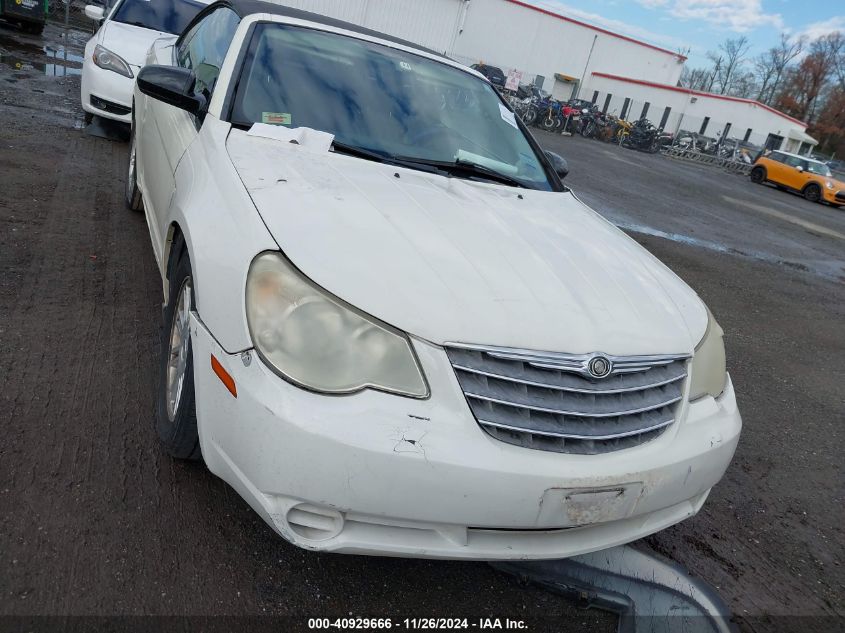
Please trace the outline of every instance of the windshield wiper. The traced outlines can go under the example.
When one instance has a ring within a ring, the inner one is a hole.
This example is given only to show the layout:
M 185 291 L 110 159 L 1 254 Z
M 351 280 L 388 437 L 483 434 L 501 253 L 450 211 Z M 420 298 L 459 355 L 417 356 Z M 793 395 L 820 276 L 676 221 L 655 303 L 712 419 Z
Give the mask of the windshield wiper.
M 513 177 L 490 168 L 475 162 L 464 159 L 457 159 L 453 162 L 445 161 L 436 161 L 402 156 L 395 159 L 405 162 L 429 166 L 456 176 L 463 174 L 478 177 L 521 188 L 530 188 L 519 180 Z
M 375 150 L 347 144 L 334 140 L 332 144 L 334 151 L 377 162 L 433 173 L 440 171 L 436 167 L 417 162 L 404 159 L 386 153 L 382 153 Z
M 436 173 L 452 175 L 465 175 L 478 177 L 521 188 L 528 188 L 524 183 L 512 177 L 475 162 L 464 159 L 458 159 L 453 162 L 428 160 L 414 157 L 398 156 L 340 142 L 335 140 L 332 145 L 335 151 L 374 161 L 432 173 Z

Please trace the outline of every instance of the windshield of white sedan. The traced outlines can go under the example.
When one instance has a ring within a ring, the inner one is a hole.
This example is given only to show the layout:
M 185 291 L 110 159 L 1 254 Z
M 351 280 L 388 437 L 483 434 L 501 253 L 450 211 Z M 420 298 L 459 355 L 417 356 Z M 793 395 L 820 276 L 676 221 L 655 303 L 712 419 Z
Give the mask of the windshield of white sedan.
M 484 81 L 454 67 L 413 54 L 350 37 L 287 25 L 261 24 L 253 36 L 234 98 L 232 123 L 248 126 L 257 122 L 295 127 L 308 127 L 334 134 L 337 150 L 360 150 L 359 155 L 398 161 L 408 166 L 441 170 L 453 175 L 545 190 L 552 188 L 538 156 L 493 88 Z
M 124 0 L 112 16 L 113 21 L 173 34 L 180 34 L 205 5 L 198 2 L 192 2 L 188 0 Z

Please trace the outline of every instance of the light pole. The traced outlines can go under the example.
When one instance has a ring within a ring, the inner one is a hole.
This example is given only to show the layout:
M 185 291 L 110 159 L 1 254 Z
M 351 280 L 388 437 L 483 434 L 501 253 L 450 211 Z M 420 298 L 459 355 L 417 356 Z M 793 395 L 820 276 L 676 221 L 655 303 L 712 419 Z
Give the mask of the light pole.
M 578 99 L 580 95 L 580 91 L 586 75 L 589 64 L 597 39 L 597 35 L 595 33 L 581 77 L 576 87 L 575 93 L 572 99 Z M 571 112 L 567 117 L 562 129 L 562 134 L 567 134 L 568 125 L 571 118 Z

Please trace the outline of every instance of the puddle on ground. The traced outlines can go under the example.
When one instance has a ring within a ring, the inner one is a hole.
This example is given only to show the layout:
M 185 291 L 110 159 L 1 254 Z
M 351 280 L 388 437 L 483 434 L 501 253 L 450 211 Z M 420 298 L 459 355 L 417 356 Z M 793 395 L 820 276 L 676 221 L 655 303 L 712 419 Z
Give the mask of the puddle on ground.
M 61 45 L 54 46 L 49 44 L 40 45 L 26 42 L 5 33 L 0 33 L 0 65 L 9 67 L 17 71 L 33 71 L 41 73 L 47 76 L 62 77 L 81 74 L 81 66 L 83 62 L 83 54 L 69 51 L 65 46 Z
M 648 226 L 623 222 L 613 222 L 617 227 L 629 233 L 638 233 L 658 237 L 687 245 L 738 256 L 751 258 L 765 262 L 785 266 L 793 269 L 815 274 L 833 281 L 841 282 L 845 281 L 845 266 L 841 260 L 811 260 L 797 261 L 787 260 L 765 252 L 749 250 L 739 250 L 718 242 L 693 237 L 676 233 L 672 233 L 653 228 Z
M 35 71 L 51 77 L 62 77 L 80 75 L 82 71 L 81 67 L 68 66 L 61 63 L 48 63 L 37 61 L 31 61 L 18 56 L 4 53 L 0 53 L 0 65 L 9 67 L 16 71 Z M 59 62 L 81 63 L 82 59 L 80 56 L 70 54 L 60 53 L 45 46 L 44 54 L 49 58 L 55 59 Z

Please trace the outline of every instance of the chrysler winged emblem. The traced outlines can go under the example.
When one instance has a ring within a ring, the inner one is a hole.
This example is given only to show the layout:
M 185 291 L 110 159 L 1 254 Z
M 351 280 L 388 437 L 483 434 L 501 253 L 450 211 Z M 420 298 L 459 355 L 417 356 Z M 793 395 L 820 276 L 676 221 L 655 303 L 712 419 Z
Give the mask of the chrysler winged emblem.
M 613 368 L 612 363 L 609 359 L 601 355 L 595 355 L 589 361 L 587 367 L 590 376 L 594 378 L 599 379 L 609 376 Z

